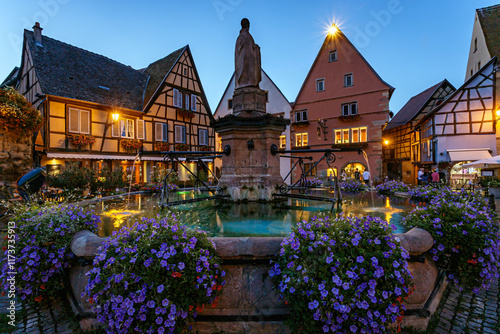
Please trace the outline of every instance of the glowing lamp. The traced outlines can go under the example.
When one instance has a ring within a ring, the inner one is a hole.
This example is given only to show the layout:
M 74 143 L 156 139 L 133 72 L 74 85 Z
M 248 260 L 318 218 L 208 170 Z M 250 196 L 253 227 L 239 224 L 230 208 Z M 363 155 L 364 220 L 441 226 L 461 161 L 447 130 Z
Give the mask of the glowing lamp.
M 499 117 L 500 117 L 500 109 L 499 107 L 496 111 L 496 116 Z
M 112 116 L 113 122 L 114 122 L 118 121 L 119 117 L 119 114 L 117 113 L 113 113 Z
M 385 145 L 388 145 L 389 143 L 388 139 L 387 141 L 386 139 L 384 142 Z

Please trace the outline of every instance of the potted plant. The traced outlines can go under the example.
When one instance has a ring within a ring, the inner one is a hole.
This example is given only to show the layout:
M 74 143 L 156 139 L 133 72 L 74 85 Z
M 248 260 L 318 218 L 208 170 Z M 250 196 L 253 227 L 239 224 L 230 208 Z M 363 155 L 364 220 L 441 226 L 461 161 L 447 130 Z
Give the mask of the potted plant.
M 376 190 L 380 193 L 387 194 L 392 194 L 396 192 L 408 192 L 410 188 L 409 187 L 409 186 L 399 181 L 392 180 L 390 181 L 386 181 L 383 183 L 376 186 Z
M 94 268 L 88 272 L 89 280 L 85 290 L 89 302 L 93 305 L 92 310 L 96 313 L 98 321 L 107 324 L 109 333 L 118 333 L 133 332 L 144 333 L 183 332 L 191 320 L 205 307 L 216 304 L 224 284 L 225 272 L 220 269 L 220 259 L 214 255 L 215 247 L 204 232 L 190 229 L 178 224 L 174 214 L 170 214 L 157 222 L 154 218 L 143 223 L 139 221 L 129 228 L 125 227 L 105 241 L 94 261 Z
M 500 179 L 496 178 L 493 178 L 489 180 L 488 185 L 488 190 L 489 194 L 493 194 L 495 198 L 500 198 Z
M 341 218 L 335 219 L 314 217 L 309 221 L 298 222 L 288 237 L 283 240 L 278 259 L 273 263 L 269 273 L 273 280 L 275 289 L 290 307 L 289 324 L 294 332 L 301 333 L 331 332 L 336 333 L 357 333 L 388 332 L 388 326 L 401 323 L 404 310 L 403 302 L 412 291 L 413 287 L 407 261 L 409 255 L 392 233 L 392 228 L 380 219 L 367 216 L 362 218 Z

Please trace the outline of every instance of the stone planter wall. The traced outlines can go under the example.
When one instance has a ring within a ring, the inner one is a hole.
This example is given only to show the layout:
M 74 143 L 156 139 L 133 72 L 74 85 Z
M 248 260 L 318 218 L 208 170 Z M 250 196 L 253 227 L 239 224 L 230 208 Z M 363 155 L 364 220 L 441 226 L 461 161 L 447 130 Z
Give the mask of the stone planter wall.
M 17 179 L 31 170 L 33 162 L 32 153 L 32 145 L 30 136 L 23 136 L 20 138 L 15 138 L 10 134 L 2 129 L 0 132 L 0 181 L 3 181 L 7 184 L 14 183 Z
M 216 332 L 233 333 L 288 333 L 290 329 L 283 323 L 290 311 L 273 290 L 271 280 L 268 274 L 270 259 L 279 253 L 280 245 L 283 238 L 241 237 L 239 238 L 213 238 L 218 254 L 223 261 L 223 268 L 226 272 L 226 285 L 217 307 L 206 309 L 200 313 L 193 325 L 193 330 L 198 333 L 212 333 Z M 446 286 L 433 261 L 425 253 L 433 246 L 433 239 L 426 230 L 415 228 L 405 233 L 397 235 L 400 239 L 403 247 L 408 250 L 411 256 L 409 266 L 414 278 L 415 290 L 406 303 L 407 311 L 403 319 L 403 325 L 425 330 L 432 314 L 436 309 Z M 83 330 L 88 329 L 99 325 L 90 312 L 90 306 L 81 296 L 86 284 L 85 273 L 91 269 L 90 263 L 104 239 L 88 231 L 76 233 L 70 246 L 74 254 L 89 261 L 88 265 L 76 267 L 71 270 L 70 277 L 72 289 L 70 299 L 74 311 L 81 319 L 80 324 Z

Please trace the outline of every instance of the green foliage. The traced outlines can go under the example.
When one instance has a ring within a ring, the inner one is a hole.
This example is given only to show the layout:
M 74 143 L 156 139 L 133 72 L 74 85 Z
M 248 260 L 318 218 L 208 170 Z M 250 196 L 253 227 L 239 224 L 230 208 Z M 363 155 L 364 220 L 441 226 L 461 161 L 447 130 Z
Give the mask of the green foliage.
M 310 221 L 299 222 L 288 237 L 283 240 L 279 256 L 270 271 L 276 289 L 290 306 L 290 325 L 295 333 L 315 333 L 332 331 L 336 333 L 379 332 L 387 332 L 389 323 L 401 323 L 404 307 L 402 303 L 412 291 L 411 276 L 407 268 L 408 252 L 400 246 L 399 242 L 392 233 L 391 227 L 380 219 L 369 217 L 359 218 L 344 218 L 334 219 L 313 217 Z
M 205 170 L 202 170 L 198 171 L 198 177 L 201 181 L 206 182 L 208 181 L 208 177 L 207 172 L 203 171 Z M 196 184 L 197 179 L 192 175 L 191 176 L 190 174 L 189 179 L 193 184 Z
M 492 280 L 498 276 L 500 243 L 499 238 L 499 226 L 498 217 L 488 207 L 485 201 L 473 195 L 451 193 L 446 195 L 434 197 L 427 206 L 415 208 L 402 222 L 409 227 L 419 227 L 428 231 L 434 237 L 434 246 L 430 251 L 436 264 L 447 272 L 448 280 L 454 282 L 457 287 L 477 292 L 482 288 L 487 289 Z
M 29 134 L 29 133 L 38 131 L 42 125 L 43 119 L 39 111 L 33 108 L 30 103 L 26 100 L 24 96 L 11 87 L 0 87 L 0 126 L 11 133 L 11 135 L 17 135 L 17 136 Z
M 131 228 L 123 228 L 105 242 L 94 260 L 94 267 L 89 274 L 89 282 L 86 288 L 86 293 L 100 322 L 106 323 L 109 327 L 108 333 L 140 332 L 145 333 L 149 331 L 161 333 L 175 330 L 179 332 L 186 327 L 188 321 L 206 306 L 216 304 L 223 285 L 224 271 L 220 270 L 220 260 L 214 254 L 214 245 L 204 232 L 188 229 L 184 226 L 179 226 L 173 213 L 158 221 L 150 219 L 143 223 L 138 222 Z
M 479 184 L 484 188 L 491 187 L 496 188 L 500 188 L 500 179 L 495 177 L 483 177 L 479 180 Z

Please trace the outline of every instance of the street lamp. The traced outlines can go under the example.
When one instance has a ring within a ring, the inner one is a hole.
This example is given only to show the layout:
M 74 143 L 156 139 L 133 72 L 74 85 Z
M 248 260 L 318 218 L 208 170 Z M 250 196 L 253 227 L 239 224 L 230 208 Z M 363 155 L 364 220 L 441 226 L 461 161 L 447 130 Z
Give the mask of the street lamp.
M 119 118 L 119 114 L 117 113 L 113 113 L 112 116 L 113 123 L 117 122 Z

